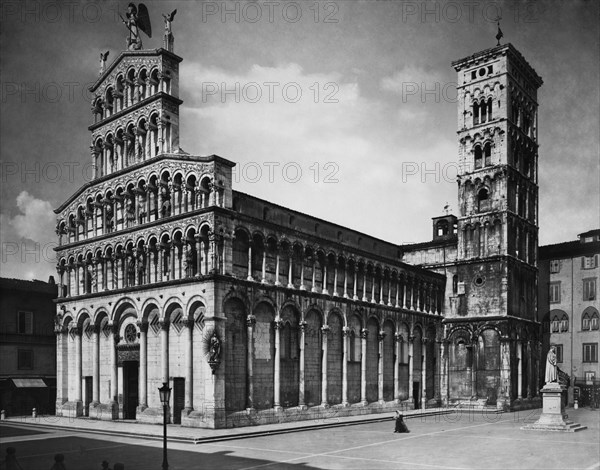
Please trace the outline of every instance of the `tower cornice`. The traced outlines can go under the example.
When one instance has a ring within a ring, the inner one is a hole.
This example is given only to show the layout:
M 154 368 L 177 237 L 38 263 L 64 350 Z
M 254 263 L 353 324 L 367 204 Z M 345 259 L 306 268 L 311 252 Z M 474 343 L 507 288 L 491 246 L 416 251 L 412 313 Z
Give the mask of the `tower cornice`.
M 507 44 L 493 47 L 476 53 L 472 55 L 459 60 L 453 61 L 451 64 L 457 72 L 458 72 L 466 68 L 472 67 L 487 62 L 491 59 L 501 56 L 509 55 L 511 59 L 520 65 L 529 76 L 528 78 L 532 81 L 538 89 L 543 83 L 542 79 L 533 68 L 525 59 L 521 53 L 510 43 Z

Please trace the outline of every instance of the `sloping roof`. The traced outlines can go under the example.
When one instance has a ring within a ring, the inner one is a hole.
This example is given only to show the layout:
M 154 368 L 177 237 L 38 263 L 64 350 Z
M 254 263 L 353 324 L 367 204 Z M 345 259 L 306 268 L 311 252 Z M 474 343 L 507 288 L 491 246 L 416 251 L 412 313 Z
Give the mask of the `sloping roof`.
M 600 254 L 600 241 L 596 242 L 582 243 L 578 240 L 565 242 L 556 244 L 541 246 L 539 248 L 539 259 L 544 260 L 561 257 L 570 257 L 596 254 Z
M 34 292 L 57 296 L 57 285 L 48 283 L 40 280 L 28 280 L 12 278 L 0 278 L 0 288 L 10 290 L 24 290 L 30 292 Z

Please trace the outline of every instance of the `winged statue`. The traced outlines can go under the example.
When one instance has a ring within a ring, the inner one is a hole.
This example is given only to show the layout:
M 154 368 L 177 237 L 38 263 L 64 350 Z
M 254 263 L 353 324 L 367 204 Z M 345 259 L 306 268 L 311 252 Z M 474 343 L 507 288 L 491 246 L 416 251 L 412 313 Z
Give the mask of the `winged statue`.
M 142 49 L 142 42 L 140 32 L 140 30 L 146 34 L 150 38 L 152 37 L 151 24 L 147 7 L 142 2 L 137 6 L 133 3 L 129 3 L 125 19 L 121 16 L 123 22 L 129 30 L 129 35 L 127 39 L 127 46 L 129 50 L 138 50 Z

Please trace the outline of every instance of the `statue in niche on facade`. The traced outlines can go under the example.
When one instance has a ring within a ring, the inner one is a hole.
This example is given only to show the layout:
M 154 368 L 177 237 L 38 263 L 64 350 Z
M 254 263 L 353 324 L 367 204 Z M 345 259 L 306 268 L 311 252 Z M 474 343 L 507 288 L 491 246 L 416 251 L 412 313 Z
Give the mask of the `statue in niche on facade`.
M 131 256 L 128 256 L 129 261 L 128 262 L 127 269 L 128 279 L 131 286 L 135 283 L 136 267 L 136 261 L 134 257 L 130 255 Z
M 146 6 L 141 3 L 136 7 L 134 3 L 129 3 L 126 15 L 126 19 L 121 16 L 123 22 L 129 30 L 129 34 L 127 38 L 127 46 L 128 50 L 138 50 L 142 49 L 142 42 L 140 34 L 140 30 L 144 32 L 151 39 L 151 26 L 149 14 Z
M 135 222 L 135 209 L 132 201 L 128 199 L 126 210 L 126 217 L 127 227 L 133 226 Z
M 138 280 L 142 283 L 144 278 L 145 270 L 146 266 L 144 253 L 140 250 L 139 250 L 137 254 L 136 266 L 137 270 L 137 274 Z
M 107 232 L 112 232 L 114 224 L 113 222 L 114 216 L 112 206 L 111 204 L 107 205 L 105 210 L 106 212 L 106 226 Z
M 169 217 L 171 214 L 171 209 L 170 196 L 166 188 L 163 187 L 161 190 L 161 196 L 163 200 L 161 207 L 161 214 L 163 218 L 165 217 Z
M 194 273 L 193 271 L 194 267 L 194 255 L 193 251 L 190 246 L 190 248 L 188 248 L 184 262 L 185 266 L 185 271 L 186 277 L 193 277 Z
M 557 382 L 557 367 L 556 348 L 555 346 L 551 346 L 548 352 L 546 360 L 545 379 L 545 383 L 548 384 L 553 382 Z
M 210 339 L 209 350 L 209 362 L 218 362 L 221 350 L 221 343 L 218 337 L 216 332 L 213 333 Z

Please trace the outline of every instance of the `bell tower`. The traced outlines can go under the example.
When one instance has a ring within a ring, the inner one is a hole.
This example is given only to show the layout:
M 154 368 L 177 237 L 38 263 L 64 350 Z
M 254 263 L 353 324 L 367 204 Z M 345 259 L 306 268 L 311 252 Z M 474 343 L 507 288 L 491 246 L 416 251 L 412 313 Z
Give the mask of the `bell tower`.
M 482 51 L 452 63 L 458 74 L 458 117 L 459 169 L 458 180 L 459 214 L 457 225 L 458 244 L 457 249 L 458 303 L 447 320 L 449 331 L 456 331 L 459 324 L 469 331 L 467 342 L 473 341 L 473 368 L 484 366 L 472 380 L 468 394 L 477 397 L 496 395 L 498 407 L 510 402 L 522 392 L 517 364 L 525 359 L 522 338 L 531 336 L 537 317 L 538 186 L 537 179 L 538 145 L 538 109 L 537 92 L 543 80 L 510 43 Z M 494 363 L 492 351 L 497 355 Z

